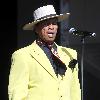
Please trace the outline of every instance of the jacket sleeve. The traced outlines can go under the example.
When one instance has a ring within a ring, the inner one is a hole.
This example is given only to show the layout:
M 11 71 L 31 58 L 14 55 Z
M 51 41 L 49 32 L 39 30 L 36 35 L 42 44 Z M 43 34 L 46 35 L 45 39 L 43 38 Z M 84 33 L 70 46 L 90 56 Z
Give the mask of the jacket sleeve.
M 9 77 L 9 81 L 8 90 L 9 100 L 26 100 L 26 99 L 28 92 L 28 88 L 29 74 L 26 62 L 26 58 L 20 53 L 14 53 L 12 56 L 11 67 Z
M 78 68 L 78 64 L 76 64 L 76 65 L 73 71 L 72 70 L 72 74 L 71 87 L 71 100 L 81 100 L 81 92 L 79 78 L 78 76 L 79 72 L 78 74 L 79 69 Z M 73 55 L 72 55 L 74 59 L 77 59 L 77 55 L 76 50 L 73 54 L 72 52 Z

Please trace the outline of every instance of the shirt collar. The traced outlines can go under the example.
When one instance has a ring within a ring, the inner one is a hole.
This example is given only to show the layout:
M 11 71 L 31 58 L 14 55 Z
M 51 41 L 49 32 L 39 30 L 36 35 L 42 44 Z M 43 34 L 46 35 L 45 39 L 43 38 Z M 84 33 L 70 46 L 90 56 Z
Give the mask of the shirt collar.
M 37 39 L 36 42 L 39 46 L 41 46 L 49 48 L 51 51 L 52 47 L 53 49 L 57 50 L 57 47 L 55 43 L 54 42 L 51 44 L 49 44 L 40 39 Z

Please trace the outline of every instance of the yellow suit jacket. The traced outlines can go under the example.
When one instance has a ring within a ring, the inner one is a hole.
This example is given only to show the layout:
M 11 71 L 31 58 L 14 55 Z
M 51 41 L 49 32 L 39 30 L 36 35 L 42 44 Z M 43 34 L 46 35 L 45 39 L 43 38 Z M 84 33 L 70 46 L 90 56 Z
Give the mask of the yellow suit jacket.
M 30 45 L 14 52 L 12 56 L 12 61 L 10 73 L 9 78 L 8 92 L 9 96 L 9 100 L 81 100 L 81 93 L 79 81 L 78 76 L 78 68 L 77 64 L 72 73 L 72 71 L 68 66 L 70 61 L 74 58 L 75 59 L 77 59 L 77 54 L 75 50 L 68 48 L 67 48 L 60 46 L 57 45 L 57 50 L 61 60 L 64 62 L 67 68 L 66 72 L 64 76 L 60 76 L 60 75 L 57 77 L 49 60 L 43 50 L 42 50 L 35 42 Z

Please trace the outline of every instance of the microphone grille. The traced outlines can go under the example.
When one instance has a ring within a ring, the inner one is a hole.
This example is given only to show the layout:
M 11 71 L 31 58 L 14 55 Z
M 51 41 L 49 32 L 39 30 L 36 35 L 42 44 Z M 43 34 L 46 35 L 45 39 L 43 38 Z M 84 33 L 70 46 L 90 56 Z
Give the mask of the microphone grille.
M 73 33 L 75 30 L 76 32 L 75 28 L 70 28 L 69 31 L 69 33 Z
M 96 35 L 96 33 L 92 33 L 92 36 L 95 37 Z

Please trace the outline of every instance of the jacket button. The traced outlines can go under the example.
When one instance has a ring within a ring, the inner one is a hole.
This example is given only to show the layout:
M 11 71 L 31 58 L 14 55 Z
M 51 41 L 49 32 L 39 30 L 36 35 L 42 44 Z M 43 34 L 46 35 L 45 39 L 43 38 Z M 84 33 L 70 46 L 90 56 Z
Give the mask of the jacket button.
M 61 95 L 59 100 L 62 100 L 62 96 Z

